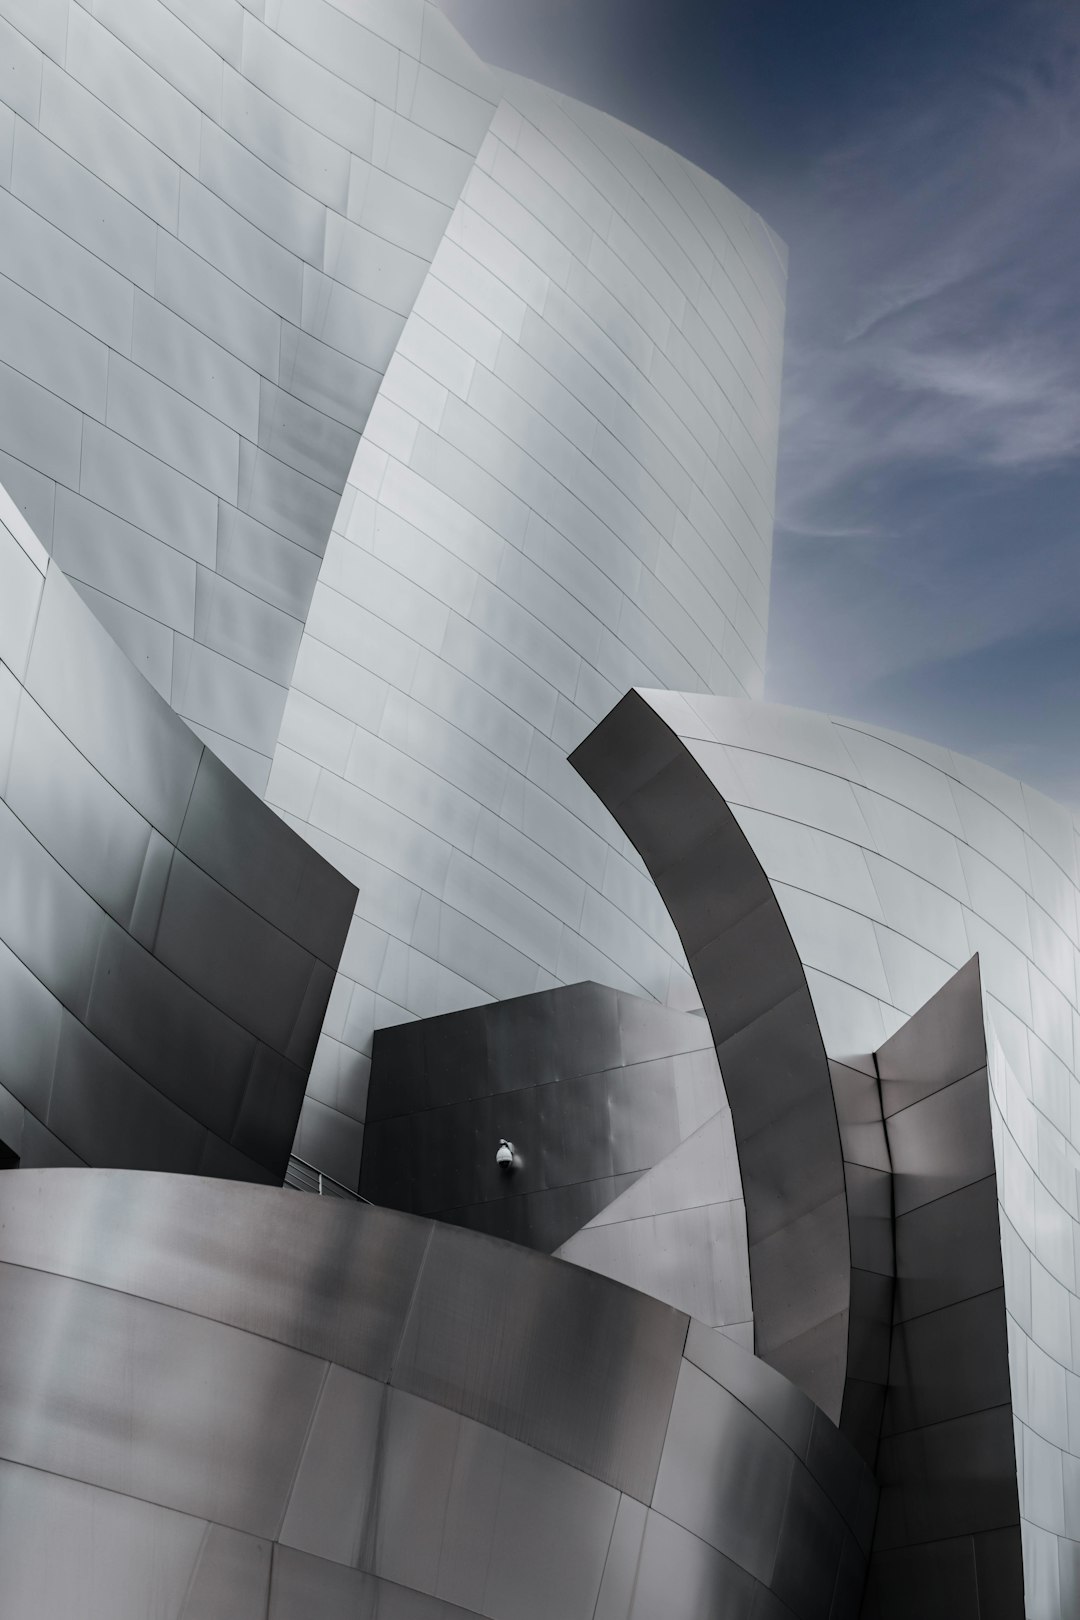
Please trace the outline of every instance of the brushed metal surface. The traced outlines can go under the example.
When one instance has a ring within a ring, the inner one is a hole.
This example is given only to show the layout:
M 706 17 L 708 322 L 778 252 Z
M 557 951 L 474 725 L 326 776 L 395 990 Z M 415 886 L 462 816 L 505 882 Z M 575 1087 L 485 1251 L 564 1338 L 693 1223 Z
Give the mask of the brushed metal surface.
M 694 997 L 676 934 L 638 859 L 566 767 L 565 755 L 633 679 L 756 692 L 763 659 L 784 268 L 775 243 L 754 216 L 707 175 L 606 116 L 511 76 L 490 74 L 497 102 L 474 162 L 465 164 L 450 213 L 366 422 L 323 561 L 275 751 L 267 797 L 340 865 L 369 877 L 340 982 L 350 1016 L 323 1032 L 327 1075 L 306 1106 L 296 1151 L 355 1186 L 373 1029 L 589 979 L 684 1009 Z M 447 84 L 420 75 L 416 108 L 430 88 L 440 106 Z M 342 255 L 353 251 L 348 231 L 334 238 Z
M 491 1424 L 503 1413 L 513 1413 L 511 1434 L 544 1447 L 644 1501 L 651 1495 L 687 1328 L 685 1315 L 576 1267 L 563 1266 L 488 1237 L 436 1225 L 395 1364 L 394 1384 Z M 612 1377 L 612 1358 L 615 1348 L 626 1370 Z
M 722 792 L 771 880 L 802 961 L 827 1050 L 857 1076 L 837 1092 L 845 1158 L 865 1170 L 883 1168 L 881 1130 L 856 1097 L 863 1054 L 914 1041 L 921 1047 L 913 1078 L 901 1081 L 883 1050 L 881 1076 L 886 1115 L 912 1110 L 898 1135 L 911 1204 L 896 1228 L 906 1273 L 896 1295 L 900 1317 L 950 1309 L 965 1292 L 994 1292 L 1003 1272 L 1009 1332 L 1009 1383 L 1029 1609 L 1058 1613 L 1061 1558 L 1067 1556 L 1062 1484 L 1080 1433 L 1068 1420 L 1075 1356 L 1076 1218 L 1073 1025 L 1076 949 L 1076 833 L 1067 811 L 987 767 L 916 739 L 896 737 L 866 725 L 692 694 L 651 696 Z M 982 986 L 954 987 L 975 1013 L 899 1030 L 975 952 Z M 968 1127 L 962 1106 L 965 1083 L 988 1098 L 985 1113 Z M 877 1229 L 852 1237 L 853 1254 L 884 1258 Z M 1003 1555 L 1002 1608 L 1016 1603 L 1015 1556 Z M 942 1236 L 911 1271 L 915 1247 L 939 1217 Z M 937 1109 L 941 1119 L 915 1139 L 920 1098 Z M 873 1379 L 860 1385 L 861 1423 L 872 1419 Z M 865 1343 L 880 1366 L 881 1320 Z M 989 1238 L 995 1202 L 1000 1235 Z M 1049 1542 L 1066 1549 L 1055 1561 Z M 985 1057 L 977 1050 L 985 1026 Z
M 829 1609 L 837 1582 L 832 1549 L 852 1540 L 851 1503 L 874 1499 L 867 1468 L 822 1414 L 800 1424 L 791 1414 L 814 1410 L 798 1391 L 730 1342 L 702 1368 L 683 1358 L 688 1319 L 619 1284 L 506 1243 L 370 1206 L 186 1177 L 86 1170 L 7 1171 L 0 1178 L 0 1491 L 7 1612 L 16 1620 L 70 1613 L 210 1620 L 371 1612 L 415 1620 L 477 1615 L 493 1620 L 648 1616 L 700 1614 L 703 1601 L 768 1620 L 787 1613 L 806 1620 Z M 832 1451 L 813 1445 L 816 1419 L 832 1437 Z M 845 1598 L 836 1620 L 856 1614 Z
M 19 502 L 46 488 L 56 517 L 43 537 L 128 654 L 250 787 L 263 791 L 314 579 L 359 436 L 418 289 L 493 113 L 498 91 L 440 14 L 416 0 L 391 9 L 367 0 L 351 20 L 327 5 L 245 12 L 230 0 L 215 7 L 105 0 L 89 9 L 69 0 L 34 9 L 11 0 L 0 12 L 15 74 L 5 76 L 4 225 L 0 255 L 0 363 L 11 369 L 0 426 L 0 451 L 16 459 Z M 238 576 L 216 534 L 239 523 L 262 533 L 265 565 Z M 314 566 L 301 571 L 281 553 L 305 550 Z M 47 12 L 59 46 L 42 32 L 35 11 Z M 293 576 L 287 604 L 280 601 L 281 570 Z M 412 87 L 397 111 L 399 76 Z M 343 323 L 339 306 L 352 300 L 356 313 Z
M 616 817 L 649 868 L 678 928 L 707 1013 L 732 1113 L 745 1201 L 757 1352 L 838 1416 L 842 1402 L 850 1288 L 850 1261 L 842 1151 L 827 1062 L 806 979 L 770 883 L 717 788 L 648 698 L 632 691 L 571 756 L 571 762 Z
M 197 738 L 133 667 L 30 532 L 5 492 L 0 503 L 0 567 L 3 577 L 0 815 L 0 982 L 10 1035 L 0 1062 L 0 1084 L 43 1131 L 20 1129 L 23 1164 L 82 1162 L 197 1172 L 269 1181 L 282 1177 L 355 895 L 352 886 L 265 807 Z
M 678 1013 L 599 985 L 585 983 L 378 1031 L 374 1041 L 360 1191 L 374 1202 L 437 1217 L 552 1252 L 603 1210 L 613 1197 L 670 1155 L 701 1116 L 717 1115 L 724 1106 L 723 1088 L 704 1018 Z M 718 1225 L 713 1234 L 734 1277 L 742 1271 L 736 1231 L 726 1244 Z M 495 1162 L 495 1147 L 504 1136 L 516 1146 L 513 1170 L 506 1174 Z M 713 1203 L 740 1198 L 738 1179 L 729 1163 L 727 1186 L 717 1190 Z

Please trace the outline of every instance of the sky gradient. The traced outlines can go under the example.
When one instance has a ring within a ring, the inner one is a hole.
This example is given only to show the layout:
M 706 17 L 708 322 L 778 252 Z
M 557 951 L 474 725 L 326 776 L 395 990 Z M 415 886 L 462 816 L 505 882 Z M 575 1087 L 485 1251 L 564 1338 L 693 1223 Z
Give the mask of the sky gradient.
M 1080 809 L 1080 8 L 1067 0 L 910 0 L 897 6 L 826 0 L 444 0 L 444 9 L 482 56 L 605 108 L 689 155 L 756 207 L 789 244 L 788 323 L 766 696 L 877 722 L 979 755 Z

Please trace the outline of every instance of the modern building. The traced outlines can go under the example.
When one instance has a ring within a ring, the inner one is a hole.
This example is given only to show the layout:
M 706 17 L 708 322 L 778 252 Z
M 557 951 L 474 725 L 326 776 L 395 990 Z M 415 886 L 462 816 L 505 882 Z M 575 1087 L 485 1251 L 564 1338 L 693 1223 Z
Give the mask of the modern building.
M 0 1593 L 12 1620 L 302 1620 L 372 1614 L 399 1620 L 1057 1620 L 1080 1609 L 1080 835 L 1066 811 L 1000 774 L 924 743 L 762 703 L 785 284 L 783 244 L 718 180 L 607 115 L 480 63 L 428 0 L 0 0 L 0 1144 L 0 1382 Z

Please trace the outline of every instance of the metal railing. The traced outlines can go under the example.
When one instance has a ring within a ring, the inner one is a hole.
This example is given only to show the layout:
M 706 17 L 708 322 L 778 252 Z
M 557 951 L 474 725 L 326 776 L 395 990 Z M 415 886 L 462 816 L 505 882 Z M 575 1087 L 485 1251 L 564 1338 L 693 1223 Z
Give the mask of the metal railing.
M 370 1205 L 370 1201 L 297 1156 L 291 1155 L 284 1183 L 285 1187 L 322 1196 L 334 1197 Z

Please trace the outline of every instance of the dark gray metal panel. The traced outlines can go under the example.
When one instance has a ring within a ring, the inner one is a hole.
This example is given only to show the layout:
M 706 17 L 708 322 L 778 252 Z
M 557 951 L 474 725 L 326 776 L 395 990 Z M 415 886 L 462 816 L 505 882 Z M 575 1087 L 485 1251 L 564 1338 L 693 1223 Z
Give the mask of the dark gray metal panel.
M 796 1620 L 827 1614 L 835 1592 L 825 1573 L 867 1487 L 866 1469 L 830 1423 L 804 1397 L 744 1351 L 698 1346 L 710 1373 L 681 1356 L 688 1320 L 642 1295 L 544 1256 L 393 1212 L 193 1178 L 92 1171 L 10 1172 L 0 1178 L 0 1448 L 26 1464 L 13 1488 L 49 1469 L 179 1509 L 197 1526 L 183 1570 L 161 1589 L 177 1620 L 257 1620 L 274 1546 L 269 1614 L 361 1613 L 482 1615 L 501 1620 L 622 1620 L 719 1612 L 774 1620 L 783 1610 L 757 1594 L 782 1566 L 793 1589 L 782 1599 Z M 128 1620 L 128 1592 L 141 1593 L 138 1561 L 125 1560 L 122 1535 L 101 1590 L 116 1589 L 115 1613 Z M 38 1564 L 47 1552 L 31 1541 L 27 1557 Z M 772 1424 L 804 1448 L 799 1457 Z
M 851 1540 L 841 1520 L 820 1485 L 801 1469 L 793 1473 L 779 1538 L 774 1576 L 770 1584 L 780 1599 L 806 1620 L 828 1620 L 846 1543 Z
M 946 1196 L 994 1173 L 994 1155 L 988 1108 L 977 1109 L 978 1100 L 986 1097 L 988 1082 L 985 1067 L 934 1092 L 926 1099 L 888 1117 L 889 1142 L 893 1161 L 896 1213 L 899 1221 L 909 1210 Z
M 468 1591 L 477 1594 L 472 1603 L 485 1614 L 543 1620 L 554 1614 L 569 1620 L 592 1620 L 613 1532 L 619 1497 L 615 1490 L 537 1450 L 463 1419 L 445 1525 L 441 1527 L 442 1550 L 438 1592 L 469 1604 Z M 403 1567 L 411 1568 L 409 1548 Z
M 973 1537 L 978 1591 L 980 1620 L 1014 1620 L 1024 1612 L 1024 1571 L 1021 1542 L 1011 1528 L 977 1534 Z M 1062 1615 L 1073 1612 L 1064 1589 Z
M 10 1036 L 2 1080 L 37 1122 L 35 1158 L 66 1162 L 65 1148 L 87 1163 L 220 1173 L 259 1181 L 283 1176 L 336 964 L 357 892 L 207 751 L 122 653 L 52 562 L 25 549 L 33 543 L 0 522 L 0 555 L 39 572 L 41 602 L 25 601 L 26 683 L 7 740 L 0 790 L 0 998 Z M 173 849 L 180 838 L 191 856 Z
M 1025 1613 L 1023 1561 L 1019 1541 L 1013 1530 L 997 1530 L 974 1535 L 934 1540 L 917 1546 L 877 1555 L 872 1565 L 861 1620 L 910 1620 L 913 1615 L 933 1620 L 1021 1620 Z M 1075 1612 L 1063 1581 L 1061 1616 Z
M 1014 1443 L 1011 1406 L 1002 1406 L 882 1439 L 877 1472 L 882 1492 L 874 1549 L 908 1546 L 945 1536 L 1012 1527 L 1019 1536 L 1019 1504 L 1014 1465 L 1011 1479 L 1007 1461 Z
M 205 1521 L 152 1503 L 0 1459 L 0 1568 L 3 1572 L 3 1612 L 6 1620 L 51 1620 L 55 1617 L 79 1615 L 79 1620 L 144 1620 L 157 1613 L 177 1614 L 195 1569 L 207 1528 Z M 220 1620 L 223 1610 L 184 1610 L 182 1620 Z M 235 1620 L 250 1620 L 241 1608 Z
M 1017 1620 L 1023 1611 L 1020 1513 L 1003 1274 L 979 965 L 974 957 L 876 1055 L 881 1071 L 887 1140 L 894 1171 L 896 1283 L 895 1319 L 877 1472 L 882 1494 L 873 1547 L 866 1615 L 898 1616 L 912 1610 Z
M 830 1072 L 846 1165 L 860 1165 L 888 1173 L 891 1167 L 885 1131 L 879 1083 L 872 1055 L 843 1060 L 830 1059 Z
M 702 1114 L 714 1113 L 724 1106 L 723 1087 L 705 1021 L 606 987 L 586 982 L 375 1032 L 359 1190 L 373 1201 L 489 1232 L 549 1253 L 573 1236 L 634 1179 L 673 1152 Z M 495 1163 L 495 1150 L 502 1137 L 515 1143 L 515 1168 L 509 1175 Z M 693 1091 L 694 1110 L 686 1109 L 687 1091 Z
M 669 1620 L 699 1620 L 705 1616 L 723 1616 L 725 1620 L 752 1620 L 757 1582 L 734 1562 L 659 1513 L 649 1511 L 644 1534 L 628 1620 L 653 1620 L 662 1615 Z
M 377 1615 L 379 1620 L 480 1620 L 475 1611 L 467 1611 L 441 1599 L 400 1586 L 357 1569 L 348 1568 L 286 1547 L 275 1547 L 267 1620 L 355 1620 L 360 1616 Z
M 641 1172 L 618 1176 L 606 1176 L 565 1187 L 547 1188 L 498 1200 L 489 1200 L 464 1208 L 448 1210 L 439 1217 L 453 1224 L 500 1237 L 547 1254 L 562 1250 L 600 1213 L 639 1179 Z M 648 1287 L 635 1276 L 617 1279 L 660 1296 L 657 1289 Z M 583 1266 L 589 1263 L 576 1253 L 564 1256 Z M 490 1149 L 490 1137 L 486 1135 L 479 1146 Z M 589 1265 L 589 1269 L 605 1271 L 605 1267 Z
M 624 1620 L 630 1612 L 637 1580 L 643 1539 L 650 1510 L 633 1498 L 624 1495 L 620 1497 L 593 1620 Z
M 387 1388 L 386 1384 L 332 1364 L 323 1384 L 292 1485 L 279 1534 L 281 1543 L 346 1566 L 356 1564 L 361 1553 L 365 1527 L 374 1505 L 379 1485 L 374 1476 L 380 1454 Z
M 912 1620 L 913 1615 L 925 1620 L 982 1620 L 972 1537 L 942 1539 L 875 1556 L 868 1579 L 861 1620 Z M 1023 1607 L 1010 1613 L 1010 1620 L 1017 1620 L 1023 1613 Z
M 795 1454 L 734 1396 L 689 1362 L 683 1362 L 651 1506 L 693 1532 L 765 1584 L 771 1585 L 779 1538 L 796 1466 Z
M 272 1543 L 212 1523 L 207 1529 L 193 1576 L 177 1620 L 250 1620 L 265 1620 L 269 1595 Z
M 103 928 L 86 1011 L 86 1024 L 108 1048 L 170 1100 L 225 1140 L 229 1140 L 245 1093 L 256 1050 L 256 1038 L 184 982 L 122 928 L 108 920 Z
M 219 884 L 308 951 L 333 967 L 340 959 L 352 912 L 342 903 L 342 878 L 305 840 L 294 837 L 285 823 L 276 817 L 268 823 L 261 801 L 208 749 L 202 754 L 176 847 Z
M 144 1081 L 141 1075 L 124 1063 L 79 1020 L 65 1012 L 62 1020 L 54 1074 L 45 1125 L 86 1164 L 105 1166 L 140 1164 L 151 1170 L 181 1172 L 199 1165 L 207 1133 L 206 1128 Z
M 587 1272 L 476 1234 L 436 1226 L 392 1377 L 397 1386 L 503 1428 L 508 1433 L 647 1501 L 655 1481 L 687 1328 L 685 1315 Z
M 239 1024 L 281 1052 L 288 1048 L 314 965 L 314 958 L 227 891 L 178 851 L 170 867 L 153 952 L 172 972 L 222 1010 L 230 1009 Z
M 688 1185 L 685 1205 L 643 1214 L 633 1219 L 608 1220 L 609 1215 L 621 1207 L 619 1199 L 557 1250 L 559 1256 L 648 1293 L 696 1317 L 710 1328 L 753 1329 L 744 1211 L 741 1198 L 692 1204 Z
M 868 1462 L 874 1459 L 880 1434 L 889 1376 L 890 1354 L 893 1332 L 893 1305 L 894 1283 L 891 1274 L 853 1268 L 848 1343 L 848 1365 L 840 1427 Z M 852 1218 L 853 1249 L 857 1246 L 859 1226 Z
M 68 1475 L 264 1536 L 276 1534 L 324 1372 L 321 1362 L 270 1340 L 144 1300 L 4 1262 L 0 1280 L 4 1377 L 0 1381 L 0 1453 L 36 1468 Z M 47 1398 L 34 1402 L 33 1389 L 47 1389 Z
M 841 1516 L 864 1552 L 869 1552 L 878 1504 L 878 1489 L 874 1476 L 858 1456 L 848 1439 L 819 1409 L 815 1409 L 806 1457 L 807 1469 L 831 1501 L 837 1505 Z
M 855 1620 L 859 1613 L 865 1588 L 867 1559 L 865 1552 L 851 1536 L 844 1537 L 828 1620 Z
M 885 1433 L 918 1428 L 983 1408 L 1008 1405 L 1011 1397 L 1007 1342 L 1004 1331 L 1005 1301 L 1002 1287 L 898 1323 L 894 1334 Z
M 1004 1286 L 1001 1244 L 986 1241 L 999 1221 L 997 1177 L 993 1174 L 934 1201 L 908 1211 L 896 1222 L 897 1286 L 896 1309 L 899 1320 L 938 1309 L 975 1294 L 988 1292 Z
M 835 1426 L 796 1389 L 764 1363 L 694 1323 L 688 1336 L 687 1357 L 709 1364 L 704 1373 L 682 1373 L 653 1507 L 702 1536 L 769 1586 L 770 1600 L 760 1599 L 754 1613 L 853 1617 L 858 1611 L 877 1502 L 877 1489 L 870 1470 Z M 761 1434 L 762 1423 L 773 1430 L 766 1442 Z M 718 1378 L 724 1388 L 708 1388 Z
M 717 789 L 690 751 L 641 692 L 630 692 L 571 756 L 571 762 L 611 811 L 642 856 L 676 925 L 710 1023 L 734 1122 L 745 1195 L 757 1349 L 835 1416 L 840 1412 L 845 1368 L 850 1264 L 841 1147 L 828 1067 L 803 969 L 771 886 L 749 844 Z
M 268 1188 L 254 1195 L 245 1188 L 216 1181 L 96 1169 L 77 1173 L 21 1170 L 16 1177 L 0 1176 L 0 1219 L 3 1256 L 10 1264 L 65 1273 L 108 1288 L 120 1289 L 281 1341 L 381 1380 L 388 1379 L 431 1230 L 427 1223 L 385 1211 Z
M 986 1061 L 981 979 L 976 955 L 918 1012 L 875 1053 L 881 1082 L 884 1112 L 887 1117 L 984 1066 Z
M 810 1440 L 814 1408 L 808 1397 L 765 1362 L 743 1350 L 721 1332 L 704 1328 L 699 1322 L 691 1321 L 684 1353 L 686 1359 L 728 1390 L 753 1412 L 800 1457 L 805 1457 Z

